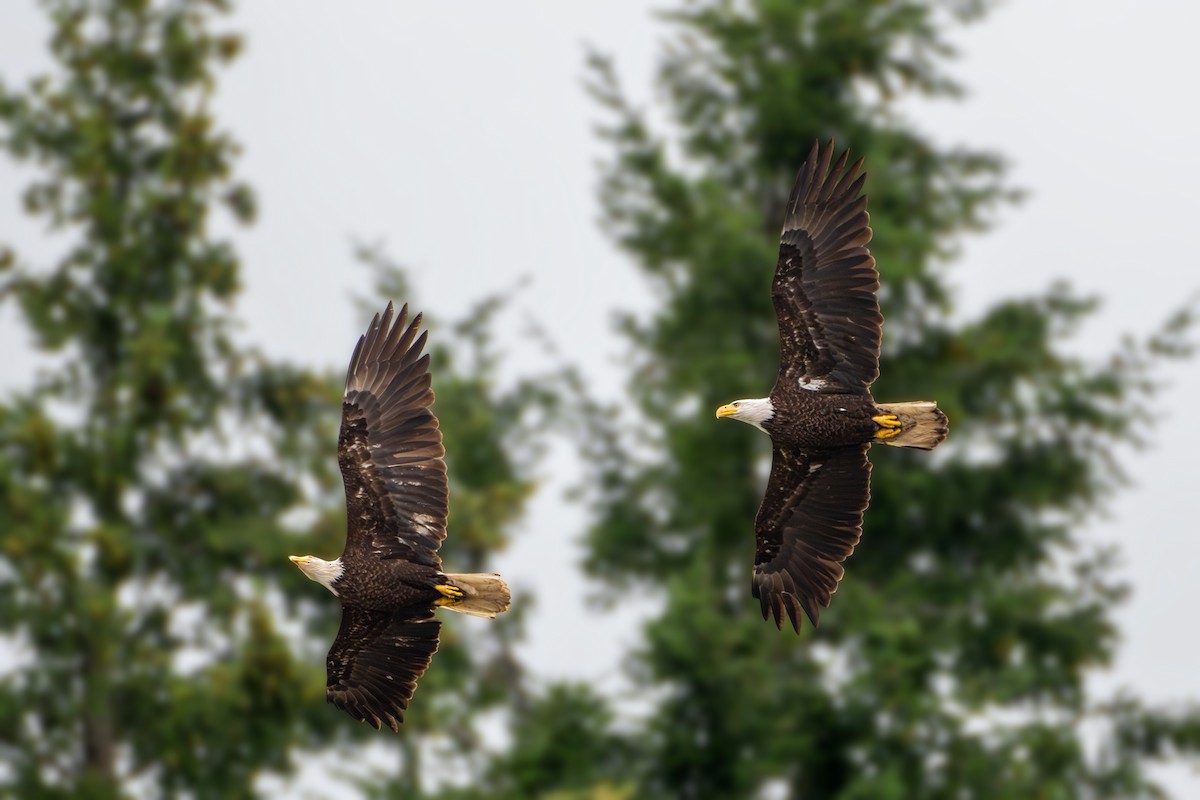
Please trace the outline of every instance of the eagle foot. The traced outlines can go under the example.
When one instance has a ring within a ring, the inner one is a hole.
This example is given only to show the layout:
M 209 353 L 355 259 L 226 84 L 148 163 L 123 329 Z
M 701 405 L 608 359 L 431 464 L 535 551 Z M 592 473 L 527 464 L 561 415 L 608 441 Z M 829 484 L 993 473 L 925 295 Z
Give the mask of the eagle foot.
M 901 433 L 901 421 L 894 415 L 890 414 L 873 416 L 872 420 L 881 427 L 874 434 L 874 439 L 881 440 L 891 438 Z
M 457 587 L 449 584 L 441 584 L 434 587 L 442 596 L 433 601 L 435 606 L 453 605 L 461 602 L 464 596 L 464 592 Z

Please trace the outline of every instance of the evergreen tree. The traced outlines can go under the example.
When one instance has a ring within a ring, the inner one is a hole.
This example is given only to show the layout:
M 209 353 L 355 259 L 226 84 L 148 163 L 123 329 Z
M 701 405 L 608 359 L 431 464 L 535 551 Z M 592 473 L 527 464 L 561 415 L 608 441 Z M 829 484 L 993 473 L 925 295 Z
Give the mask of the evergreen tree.
M 6 443 L 0 475 L 0 527 L 4 532 L 0 600 L 4 630 L 31 658 L 0 684 L 4 778 L 20 797 L 117 797 L 140 785 L 210 797 L 248 796 L 256 770 L 284 767 L 297 718 L 321 700 L 313 673 L 294 660 L 253 580 L 263 567 L 285 556 L 287 538 L 278 519 L 302 498 L 294 475 L 271 459 L 230 455 L 262 446 L 283 450 L 303 433 L 303 401 L 326 396 L 325 386 L 297 374 L 250 371 L 232 349 L 226 307 L 238 290 L 238 263 L 231 247 L 209 233 L 211 214 L 221 211 L 242 224 L 254 217 L 254 195 L 230 175 L 235 146 L 206 112 L 216 69 L 238 54 L 239 38 L 209 30 L 212 2 L 151 3 L 54 0 L 45 4 L 54 24 L 51 47 L 62 73 L 35 80 L 25 92 L 0 86 L 4 149 L 17 158 L 37 163 L 42 176 L 23 193 L 26 210 L 46 220 L 48 231 L 72 239 L 57 264 L 32 268 L 8 253 L 0 293 L 18 306 L 47 362 L 29 389 L 8 397 L 0 411 L 0 438 Z M 256 440 L 239 449 L 233 413 L 265 421 Z
M 1187 314 L 1168 322 L 1161 335 L 1094 365 L 1063 354 L 1060 341 L 1095 305 L 1064 290 L 999 303 L 977 320 L 951 322 L 946 266 L 962 233 L 985 228 L 992 207 L 1015 196 L 1003 183 L 1003 161 L 994 154 L 941 148 L 904 123 L 893 105 L 903 95 L 952 96 L 960 90 L 943 70 L 949 52 L 942 26 L 980 16 L 988 4 L 900 0 L 691 0 L 665 16 L 673 30 L 657 75 L 667 117 L 656 126 L 625 97 L 606 58 L 592 58 L 592 90 L 609 112 L 614 156 L 603 172 L 605 223 L 663 301 L 652 318 L 624 321 L 635 354 L 629 387 L 646 423 L 634 426 L 637 443 L 598 459 L 597 523 L 590 533 L 588 567 L 617 596 L 628 592 L 661 594 L 665 610 L 647 625 L 634 670 L 654 708 L 637 734 L 639 796 L 694 798 L 871 798 L 1141 796 L 1157 791 L 1145 768 L 1148 757 L 1196 750 L 1199 718 L 1144 709 L 1135 699 L 1098 704 L 1084 694 L 1089 669 L 1111 662 L 1117 639 L 1110 613 L 1124 591 L 1110 575 L 1111 554 L 1086 548 L 1078 528 L 1116 487 L 1120 475 L 1105 453 L 1144 434 L 1147 420 L 1138 410 L 1152 396 L 1159 357 L 1184 354 Z M 763 621 L 750 592 L 754 517 L 765 481 L 769 442 L 744 426 L 717 424 L 712 409 L 731 398 L 765 395 L 776 377 L 778 338 L 769 292 L 786 194 L 814 139 L 832 139 L 864 156 L 885 323 L 882 376 L 873 389 L 876 398 L 936 398 L 951 420 L 951 440 L 933 455 L 874 447 L 872 497 L 862 540 L 820 628 L 796 636 Z M 1103 741 L 1099 756 L 1088 757 L 1082 722 Z
M 0 83 L 0 148 L 41 171 L 23 195 L 26 209 L 67 245 L 58 262 L 33 266 L 8 249 L 0 250 L 0 300 L 18 308 L 46 365 L 27 387 L 0 400 L 0 634 L 19 656 L 0 676 L 0 791 L 24 798 L 153 796 L 250 797 L 263 773 L 289 771 L 296 751 L 379 734 L 330 709 L 324 702 L 324 655 L 337 627 L 337 607 L 286 561 L 288 552 L 338 553 L 345 533 L 344 504 L 335 455 L 342 377 L 282 365 L 235 345 L 231 333 L 240 266 L 232 246 L 210 234 L 211 220 L 219 212 L 244 225 L 254 218 L 255 195 L 231 175 L 237 147 L 207 113 L 217 70 L 238 55 L 239 37 L 213 31 L 221 0 L 45 0 L 58 72 L 20 89 Z M 522 425 L 549 401 L 526 384 L 496 389 L 487 344 L 492 298 L 472 318 L 433 340 L 433 368 L 454 499 L 445 559 L 462 571 L 481 569 L 505 540 L 533 489 L 528 466 L 538 441 Z M 520 632 L 514 621 L 497 624 L 486 648 L 457 621 L 451 621 L 401 737 L 378 739 L 399 753 L 400 785 L 421 785 L 420 740 L 475 750 L 474 715 L 522 688 L 510 641 Z M 311 638 L 282 637 L 275 624 L 281 614 L 309 625 Z M 407 287 L 393 275 L 381 288 L 407 300 Z

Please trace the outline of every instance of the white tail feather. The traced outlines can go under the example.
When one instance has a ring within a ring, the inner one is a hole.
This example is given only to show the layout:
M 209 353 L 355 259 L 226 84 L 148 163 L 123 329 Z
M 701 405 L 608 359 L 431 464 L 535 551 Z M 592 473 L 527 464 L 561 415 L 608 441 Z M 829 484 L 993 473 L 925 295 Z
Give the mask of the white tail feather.
M 948 419 L 937 407 L 936 401 L 916 401 L 910 402 L 878 405 L 881 411 L 897 417 L 901 423 L 900 433 L 890 438 L 878 440 L 887 445 L 925 449 L 932 449 L 947 437 L 948 429 Z
M 480 617 L 495 618 L 497 614 L 507 611 L 510 605 L 510 590 L 497 573 L 476 573 L 474 574 L 445 574 L 449 583 L 462 591 L 464 595 L 460 602 L 441 606 L 448 610 Z

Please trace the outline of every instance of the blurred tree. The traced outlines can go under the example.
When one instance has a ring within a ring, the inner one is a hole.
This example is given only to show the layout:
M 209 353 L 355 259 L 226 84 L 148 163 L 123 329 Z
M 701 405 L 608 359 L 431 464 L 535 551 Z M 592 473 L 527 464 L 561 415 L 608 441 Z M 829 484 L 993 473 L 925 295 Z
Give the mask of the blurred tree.
M 633 671 L 654 711 L 644 714 L 630 775 L 639 776 L 639 796 L 693 798 L 1130 797 L 1156 793 L 1146 760 L 1200 746 L 1200 716 L 1149 711 L 1134 699 L 1099 705 L 1084 694 L 1088 670 L 1110 663 L 1118 638 L 1110 614 L 1124 592 L 1111 575 L 1112 554 L 1089 546 L 1078 529 L 1121 481 L 1110 452 L 1144 433 L 1159 358 L 1186 354 L 1187 313 L 1168 322 L 1160 335 L 1095 366 L 1063 353 L 1060 342 L 1096 305 L 1057 287 L 1043 297 L 1001 302 L 977 320 L 953 322 L 944 267 L 963 232 L 984 228 L 994 205 L 1016 198 L 1002 183 L 1003 161 L 993 154 L 941 148 L 903 122 L 895 101 L 907 94 L 954 97 L 960 90 L 943 72 L 946 25 L 978 18 L 990 3 L 923 0 L 693 0 L 664 15 L 673 27 L 657 77 L 666 112 L 649 120 L 623 93 L 608 59 L 591 58 L 592 91 L 612 116 L 604 132 L 615 150 L 601 184 L 606 226 L 637 263 L 663 304 L 651 318 L 623 320 L 633 350 L 630 389 L 644 420 L 629 427 L 624 450 L 595 442 L 597 524 L 590 533 L 588 567 L 616 596 L 661 595 L 665 609 L 648 623 Z M 769 295 L 783 206 L 792 181 L 814 140 L 830 138 L 864 156 L 886 322 L 880 398 L 937 398 L 951 420 L 951 440 L 933 456 L 874 447 L 874 479 L 863 539 L 820 629 L 776 632 L 750 595 L 754 517 L 767 474 L 768 439 L 743 426 L 714 423 L 712 409 L 733 398 L 764 395 L 776 377 L 778 338 Z
M 47 220 L 48 232 L 70 237 L 57 264 L 32 268 L 5 251 L 0 298 L 19 307 L 35 345 L 46 354 L 45 369 L 0 406 L 0 530 L 0 626 L 22 655 L 0 683 L 0 780 L 21 797 L 117 797 L 138 788 L 203 797 L 248 797 L 257 771 L 285 768 L 299 722 L 322 704 L 319 664 L 298 663 L 273 623 L 261 574 L 289 550 L 281 515 L 301 502 L 300 465 L 277 456 L 315 452 L 315 413 L 333 399 L 327 382 L 297 371 L 269 367 L 234 351 L 226 308 L 238 291 L 238 263 L 231 247 L 207 233 L 214 211 L 246 224 L 255 215 L 254 193 L 229 175 L 236 148 L 206 112 L 216 69 L 238 55 L 239 38 L 209 31 L 209 16 L 223 3 L 50 0 L 44 4 L 53 22 L 51 49 L 62 73 L 35 79 L 25 92 L 0 84 L 1 145 L 13 158 L 36 163 L 41 175 L 23 194 L 26 211 Z
M 503 797 L 522 798 L 553 797 L 563 798 L 604 796 L 607 791 L 615 800 L 624 794 L 606 783 L 609 777 L 621 774 L 629 760 L 626 742 L 611 731 L 612 714 L 602 699 L 584 685 L 552 684 L 528 711 L 517 718 L 511 750 L 496 761 L 489 776 L 489 791 L 500 790 Z
M 336 630 L 336 606 L 286 561 L 287 552 L 338 553 L 344 532 L 344 509 L 335 456 L 341 378 L 281 365 L 234 346 L 229 308 L 238 290 L 239 264 L 231 246 L 209 234 L 210 217 L 221 212 L 243 225 L 255 215 L 254 193 L 230 176 L 237 147 L 207 113 L 217 69 L 238 55 L 238 36 L 213 32 L 212 16 L 227 9 L 222 0 L 45 0 L 59 73 L 36 79 L 23 91 L 0 82 L 0 146 L 16 159 L 35 163 L 41 175 L 23 194 L 26 209 L 67 242 L 57 263 L 32 267 L 10 250 L 0 250 L 0 300 L 17 306 L 46 364 L 28 387 L 0 399 L 0 636 L 13 657 L 0 664 L 0 793 L 27 798 L 108 798 L 133 795 L 227 798 L 255 796 L 258 776 L 291 769 L 296 750 L 378 734 L 325 706 L 323 653 Z M 497 301 L 489 298 L 471 320 L 451 329 L 461 348 L 435 337 L 433 373 L 448 450 L 453 507 L 446 562 L 463 571 L 484 567 L 506 538 L 533 488 L 528 472 L 537 442 L 522 421 L 551 408 L 546 393 L 494 386 L 486 329 Z M 399 752 L 403 783 L 421 784 L 419 734 L 443 733 L 459 747 L 474 744 L 473 714 L 522 688 L 510 645 L 520 628 L 513 619 L 488 634 L 496 643 L 473 652 L 469 623 L 451 622 L 401 738 L 376 739 Z M 283 637 L 275 626 L 281 609 L 310 625 L 311 638 Z M 395 275 L 383 289 L 406 289 Z

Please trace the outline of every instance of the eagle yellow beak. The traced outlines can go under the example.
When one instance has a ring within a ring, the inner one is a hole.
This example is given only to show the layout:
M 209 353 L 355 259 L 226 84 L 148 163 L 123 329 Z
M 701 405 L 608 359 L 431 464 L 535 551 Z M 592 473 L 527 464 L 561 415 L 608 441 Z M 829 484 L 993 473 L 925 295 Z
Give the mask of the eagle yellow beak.
M 734 404 L 727 404 L 721 406 L 717 409 L 715 414 L 718 419 L 735 415 L 738 409 Z
M 312 560 L 312 556 L 289 556 L 289 560 L 298 565 L 307 563 Z

